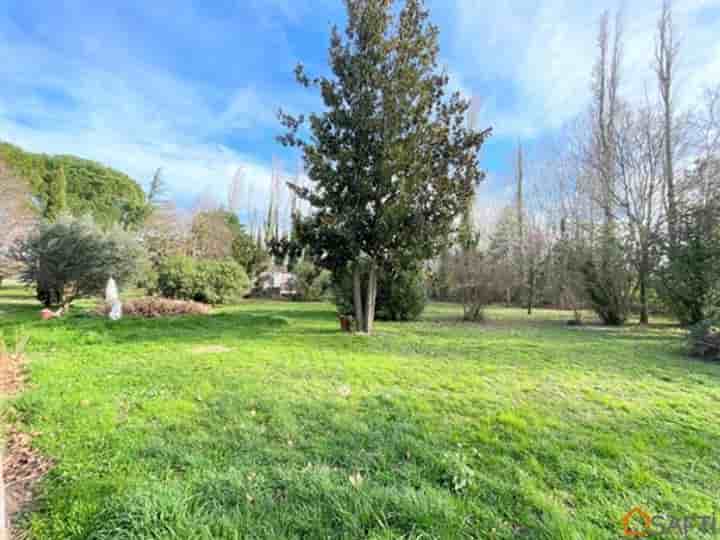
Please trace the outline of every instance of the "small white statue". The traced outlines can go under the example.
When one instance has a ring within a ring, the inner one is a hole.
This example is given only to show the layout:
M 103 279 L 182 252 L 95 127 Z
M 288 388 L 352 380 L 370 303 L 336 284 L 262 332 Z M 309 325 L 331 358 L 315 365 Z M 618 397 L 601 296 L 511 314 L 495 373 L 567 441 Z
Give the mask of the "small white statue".
M 117 285 L 114 279 L 111 277 L 108 281 L 105 294 L 105 302 L 111 306 L 109 317 L 112 321 L 116 321 L 122 318 L 122 304 L 120 300 Z

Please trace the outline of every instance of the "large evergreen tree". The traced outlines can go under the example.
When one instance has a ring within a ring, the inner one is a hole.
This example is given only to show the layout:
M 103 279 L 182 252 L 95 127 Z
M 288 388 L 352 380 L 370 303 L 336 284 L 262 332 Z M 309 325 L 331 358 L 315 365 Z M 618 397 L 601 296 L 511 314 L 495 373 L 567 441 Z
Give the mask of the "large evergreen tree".
M 392 0 L 345 0 L 349 20 L 344 35 L 335 27 L 329 48 L 332 77 L 309 78 L 301 65 L 295 71 L 300 84 L 319 88 L 326 110 L 309 118 L 311 137 L 308 141 L 299 134 L 304 119 L 281 115 L 288 132 L 280 142 L 303 149 L 307 174 L 314 184 L 309 188 L 292 186 L 300 198 L 307 200 L 315 211 L 305 224 L 306 238 L 312 238 L 312 251 L 327 268 L 353 271 L 355 316 L 361 329 L 371 334 L 374 320 L 378 269 L 391 265 L 407 267 L 437 255 L 450 236 L 455 218 L 462 212 L 481 177 L 476 155 L 491 130 L 473 131 L 464 122 L 469 103 L 456 94 L 447 95 L 448 77 L 438 67 L 438 29 L 430 23 L 422 0 L 406 0 L 398 12 Z

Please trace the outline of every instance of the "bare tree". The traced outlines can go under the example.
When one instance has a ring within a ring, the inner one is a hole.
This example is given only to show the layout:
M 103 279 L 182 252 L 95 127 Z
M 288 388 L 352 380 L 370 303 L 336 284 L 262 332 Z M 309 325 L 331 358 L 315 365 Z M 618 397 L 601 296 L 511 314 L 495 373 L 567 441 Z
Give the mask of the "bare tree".
M 603 215 L 600 242 L 591 246 L 599 249 L 599 258 L 595 257 L 594 249 L 584 269 L 588 295 L 595 310 L 605 324 L 620 325 L 624 323 L 630 311 L 633 288 L 633 279 L 625 252 L 620 244 L 620 228 L 617 223 L 617 202 L 615 196 L 618 181 L 617 166 L 617 122 L 624 105 L 620 99 L 619 93 L 623 52 L 622 13 L 617 13 L 612 33 L 609 24 L 609 15 L 607 11 L 601 18 L 598 39 L 598 59 L 594 69 L 592 114 L 594 122 L 594 129 L 589 147 L 588 158 L 597 186 L 595 195 Z
M 655 239 L 659 233 L 664 213 L 662 201 L 663 189 L 663 125 L 660 117 L 650 105 L 636 110 L 626 110 L 618 126 L 616 159 L 619 181 L 614 195 L 624 216 L 624 222 L 629 232 L 630 244 L 634 249 L 633 257 L 638 276 L 638 285 L 641 305 L 640 322 L 646 325 L 649 321 L 648 294 L 650 275 L 653 270 L 652 249 Z
M 657 26 L 657 35 L 655 49 L 655 69 L 661 101 L 663 120 L 664 164 L 663 172 L 664 176 L 668 232 L 671 245 L 676 241 L 678 213 L 678 197 L 675 180 L 674 157 L 675 152 L 673 131 L 674 125 L 674 103 L 673 99 L 674 83 L 679 46 L 675 38 L 675 30 L 673 22 L 672 0 L 663 0 L 661 13 Z
M 159 167 L 154 174 L 150 182 L 147 194 L 147 199 L 150 204 L 154 206 L 162 204 L 165 200 L 168 190 L 168 188 L 164 178 L 163 169 Z
M 693 127 L 696 137 L 696 152 L 697 157 L 695 171 L 695 180 L 694 191 L 706 207 L 720 195 L 720 85 L 706 90 L 701 110 L 694 118 Z
M 515 240 L 515 254 L 519 286 L 522 297 L 523 288 L 527 294 L 529 307 L 532 302 L 530 296 L 532 288 L 527 280 L 525 262 L 527 237 L 526 234 L 526 226 L 524 196 L 523 190 L 524 186 L 524 155 L 522 145 L 518 145 L 516 161 L 516 183 L 515 206 L 517 225 L 517 236 Z M 529 313 L 533 310 L 530 306 L 528 309 Z
M 228 211 L 235 214 L 240 210 L 243 193 L 244 173 L 243 168 L 239 167 L 235 173 L 228 187 Z
M 30 229 L 34 221 L 34 215 L 31 204 L 31 194 L 28 184 L 10 171 L 4 163 L 0 160 L 0 224 L 2 224 L 0 236 L 0 285 L 2 280 L 14 274 L 18 269 L 15 263 L 8 256 L 10 247 Z
M 589 158 L 595 167 L 598 184 L 597 198 L 603 213 L 605 234 L 611 235 L 615 216 L 613 209 L 613 194 L 615 179 L 615 125 L 621 105 L 619 98 L 620 73 L 623 53 L 622 44 L 622 17 L 619 12 L 616 16 L 614 30 L 611 35 L 609 13 L 605 11 L 600 20 L 600 26 L 597 40 L 598 58 L 594 69 L 592 114 L 594 118 L 595 125 Z

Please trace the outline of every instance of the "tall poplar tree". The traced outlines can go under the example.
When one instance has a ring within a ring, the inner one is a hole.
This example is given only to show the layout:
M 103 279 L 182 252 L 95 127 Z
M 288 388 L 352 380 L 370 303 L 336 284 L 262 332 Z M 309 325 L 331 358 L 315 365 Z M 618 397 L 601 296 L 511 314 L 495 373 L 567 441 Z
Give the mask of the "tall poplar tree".
M 463 211 L 481 176 L 477 154 L 491 130 L 473 131 L 464 122 L 469 103 L 456 93 L 448 96 L 448 75 L 438 67 L 438 29 L 429 22 L 429 15 L 422 0 L 406 0 L 398 11 L 393 0 L 345 0 L 348 18 L 344 34 L 334 27 L 329 51 L 332 77 L 309 78 L 301 65 L 295 70 L 298 83 L 319 89 L 326 111 L 309 116 L 310 139 L 303 138 L 300 129 L 305 119 L 280 113 L 288 132 L 279 139 L 283 144 L 301 148 L 311 187 L 290 184 L 300 199 L 308 201 L 314 213 L 302 225 L 317 261 L 334 271 L 352 271 L 354 313 L 361 331 L 373 333 L 378 270 L 390 266 L 406 268 L 437 255 L 450 236 L 456 217 Z

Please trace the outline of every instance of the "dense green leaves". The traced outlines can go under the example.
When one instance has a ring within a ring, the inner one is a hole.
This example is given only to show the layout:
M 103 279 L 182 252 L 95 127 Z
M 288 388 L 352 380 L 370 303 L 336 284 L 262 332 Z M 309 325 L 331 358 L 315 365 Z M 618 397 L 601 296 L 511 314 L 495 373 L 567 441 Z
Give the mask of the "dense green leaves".
M 90 213 L 97 223 L 105 227 L 117 224 L 132 228 L 140 226 L 148 213 L 148 208 L 143 190 L 133 179 L 122 173 L 97 163 L 72 156 L 53 156 L 30 153 L 10 144 L 0 143 L 0 160 L 4 161 L 12 171 L 30 184 L 35 196 L 39 212 L 49 219 L 55 219 L 65 208 L 77 217 Z
M 378 274 L 377 311 L 378 320 L 395 321 L 411 321 L 418 320 L 422 314 L 427 304 L 428 298 L 425 272 L 421 269 L 412 268 L 398 271 L 390 266 L 380 270 Z M 334 299 L 339 313 L 350 316 L 354 315 L 352 274 L 348 271 L 336 271 L 333 277 L 332 287 Z M 368 281 L 368 269 L 366 265 L 362 265 L 362 281 Z
M 662 261 L 658 270 L 658 290 L 678 319 L 685 324 L 695 324 L 720 313 L 720 242 L 720 204 L 700 204 L 691 207 L 681 213 L 678 220 L 676 243 L 671 243 L 668 238 L 659 243 Z
M 158 287 L 160 292 L 164 297 L 177 299 L 192 300 L 212 304 L 223 304 L 240 298 L 249 291 L 249 280 L 245 271 L 238 263 L 230 260 L 197 260 L 187 257 L 170 257 L 161 263 L 158 269 Z
M 491 131 L 476 132 L 466 126 L 464 117 L 469 105 L 458 93 L 447 97 L 448 76 L 438 66 L 438 29 L 431 24 L 422 0 L 406 0 L 399 9 L 389 0 L 347 0 L 348 21 L 344 35 L 334 28 L 329 53 L 333 77 L 309 78 L 301 66 L 295 71 L 300 84 L 319 89 L 326 111 L 308 117 L 312 138 L 306 141 L 299 133 L 305 118 L 281 115 L 288 133 L 280 139 L 284 144 L 302 149 L 307 172 L 313 187 L 293 186 L 298 195 L 309 202 L 315 211 L 313 218 L 304 224 L 318 262 L 334 269 L 366 259 L 378 267 L 391 264 L 401 268 L 435 256 L 447 241 L 456 217 L 465 208 L 481 175 L 476 154 Z M 370 278 L 365 303 L 370 331 L 374 314 L 375 286 Z

